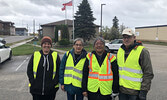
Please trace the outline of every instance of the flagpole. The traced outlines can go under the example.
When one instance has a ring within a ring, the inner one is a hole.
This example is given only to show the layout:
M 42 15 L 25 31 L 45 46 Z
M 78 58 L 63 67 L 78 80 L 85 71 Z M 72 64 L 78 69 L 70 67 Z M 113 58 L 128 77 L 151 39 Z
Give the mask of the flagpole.
M 74 0 L 72 0 L 73 9 L 72 13 L 73 17 L 73 42 L 74 40 Z
M 67 25 L 67 10 L 65 8 L 65 25 Z

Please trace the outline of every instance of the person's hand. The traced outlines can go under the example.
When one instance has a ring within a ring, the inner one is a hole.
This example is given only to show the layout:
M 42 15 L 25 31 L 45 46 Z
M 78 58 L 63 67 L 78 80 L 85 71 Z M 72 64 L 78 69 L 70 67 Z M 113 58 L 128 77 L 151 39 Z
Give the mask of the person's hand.
M 83 92 L 83 94 L 82 92 L 83 96 L 87 96 L 86 97 L 88 96 L 87 92 Z
M 120 94 L 118 93 L 113 93 L 112 92 L 111 97 L 114 98 Z
M 147 91 L 141 90 L 139 93 L 139 100 L 146 100 L 147 95 Z
M 61 85 L 61 88 L 64 92 L 65 90 L 64 89 L 64 85 Z

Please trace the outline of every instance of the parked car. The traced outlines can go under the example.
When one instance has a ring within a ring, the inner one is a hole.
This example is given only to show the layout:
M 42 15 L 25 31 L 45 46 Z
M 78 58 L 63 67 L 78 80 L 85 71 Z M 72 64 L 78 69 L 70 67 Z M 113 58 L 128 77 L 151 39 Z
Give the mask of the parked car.
M 4 46 L 6 45 L 0 42 L 0 63 L 1 63 L 7 60 L 8 58 L 10 60 L 12 56 L 12 51 L 10 47 Z
M 6 44 L 6 43 L 5 39 L 0 37 L 0 42 L 4 44 Z
M 118 50 L 123 43 L 123 40 L 121 39 L 116 39 L 108 43 L 105 43 L 105 49 L 109 52 L 111 52 L 118 51 Z

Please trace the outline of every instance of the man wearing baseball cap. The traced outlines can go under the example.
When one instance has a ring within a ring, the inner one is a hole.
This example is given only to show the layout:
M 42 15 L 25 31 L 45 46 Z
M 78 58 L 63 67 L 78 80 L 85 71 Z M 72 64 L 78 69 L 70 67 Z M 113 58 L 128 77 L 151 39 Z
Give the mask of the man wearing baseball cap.
M 150 56 L 148 51 L 143 45 L 142 47 L 142 43 L 138 41 L 137 43 L 136 38 L 134 31 L 132 29 L 128 28 L 126 30 L 125 28 L 122 34 L 123 38 L 123 44 L 119 50 L 118 49 L 117 57 L 117 61 L 119 68 L 119 81 L 120 89 L 119 100 L 146 100 L 147 94 L 147 93 L 150 89 L 151 84 L 151 80 L 152 80 L 154 76 L 153 72 L 152 67 Z
M 42 50 L 38 51 L 35 51 L 33 55 L 32 55 L 30 60 L 29 61 L 27 69 L 27 73 L 29 80 L 30 93 L 32 94 L 33 100 L 55 100 L 56 93 L 59 88 L 59 83 L 58 85 L 59 79 L 58 81 L 59 74 L 60 58 L 57 52 L 51 50 L 52 44 L 52 40 L 50 37 L 46 36 L 44 36 L 41 41 L 41 46 Z

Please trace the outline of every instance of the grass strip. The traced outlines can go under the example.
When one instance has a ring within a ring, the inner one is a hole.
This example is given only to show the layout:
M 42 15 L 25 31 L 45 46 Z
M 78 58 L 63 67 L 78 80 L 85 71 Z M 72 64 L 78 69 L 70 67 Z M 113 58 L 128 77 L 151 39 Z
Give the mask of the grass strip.
M 27 55 L 33 54 L 34 51 L 37 51 L 42 49 L 39 47 L 34 46 L 30 44 L 23 44 L 23 45 L 13 48 L 12 49 L 13 56 Z

